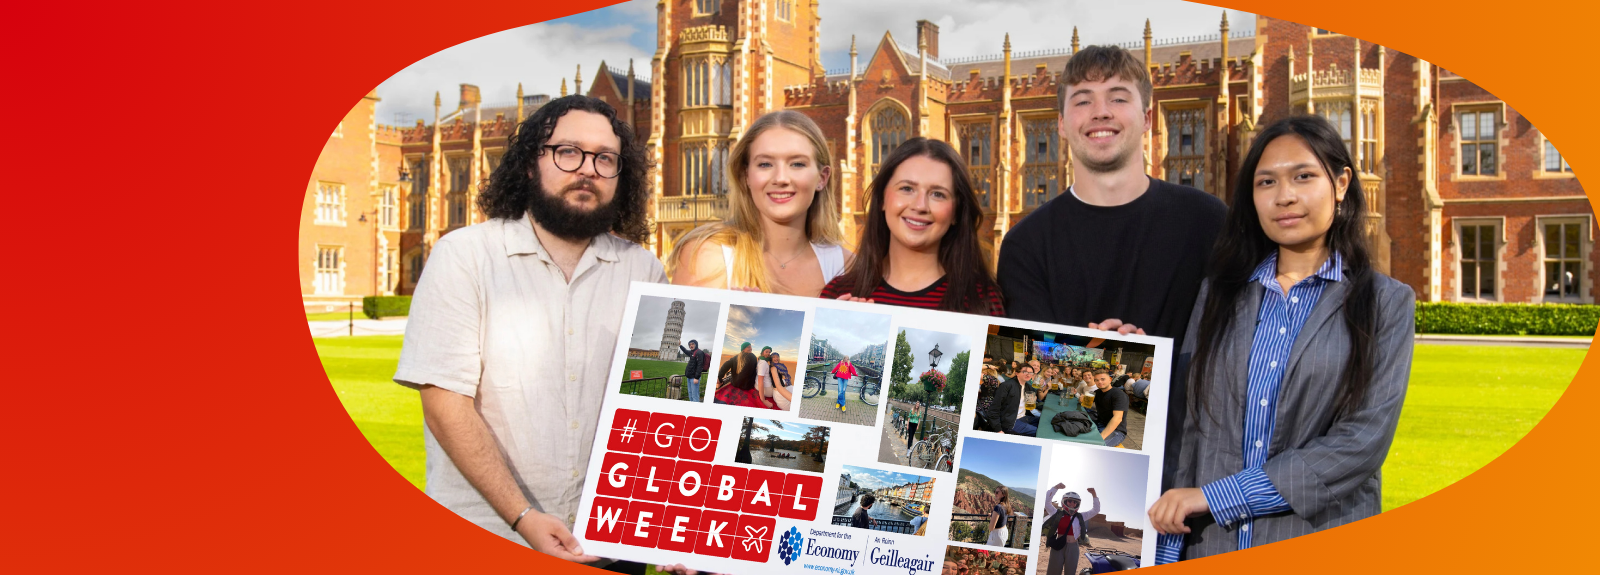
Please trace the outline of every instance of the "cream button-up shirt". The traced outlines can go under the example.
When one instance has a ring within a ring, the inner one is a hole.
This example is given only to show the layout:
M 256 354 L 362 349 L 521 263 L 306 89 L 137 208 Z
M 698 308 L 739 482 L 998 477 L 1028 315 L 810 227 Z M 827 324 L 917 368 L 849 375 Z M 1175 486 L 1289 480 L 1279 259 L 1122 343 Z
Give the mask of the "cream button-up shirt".
M 412 389 L 430 385 L 472 397 L 519 486 L 537 510 L 557 516 L 572 526 L 581 494 L 630 283 L 636 281 L 663 283 L 667 280 L 661 262 L 642 247 L 607 233 L 595 238 L 581 258 L 569 282 L 542 246 L 526 215 L 518 220 L 496 219 L 450 232 L 435 243 L 414 294 L 395 381 Z M 462 517 L 509 540 L 526 545 L 461 474 L 425 426 L 426 494 Z

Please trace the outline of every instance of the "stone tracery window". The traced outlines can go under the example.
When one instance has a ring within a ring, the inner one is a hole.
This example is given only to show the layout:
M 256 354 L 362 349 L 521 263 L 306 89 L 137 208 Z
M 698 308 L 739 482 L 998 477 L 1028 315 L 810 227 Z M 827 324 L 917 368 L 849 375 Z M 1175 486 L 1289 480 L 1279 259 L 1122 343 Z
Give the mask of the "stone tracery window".
M 1166 181 L 1203 190 L 1205 189 L 1207 120 L 1204 108 L 1190 108 L 1166 111 L 1167 148 L 1163 164 Z
M 962 146 L 960 152 L 967 161 L 974 191 L 978 197 L 980 206 L 986 209 L 990 207 L 990 197 L 993 168 L 991 148 L 992 142 L 992 123 L 985 121 L 967 123 L 959 125 L 958 132 Z
M 1057 128 L 1057 121 L 1054 117 L 1043 118 L 1024 119 L 1023 130 L 1025 138 L 1025 160 L 1023 168 L 1024 185 L 1022 190 L 1025 208 L 1034 208 L 1047 202 L 1060 194 L 1058 177 L 1059 167 L 1059 134 Z
M 874 113 L 871 119 L 872 140 L 871 163 L 872 173 L 876 173 L 883 160 L 887 158 L 893 150 L 907 139 L 909 130 L 909 120 L 899 108 L 887 106 Z

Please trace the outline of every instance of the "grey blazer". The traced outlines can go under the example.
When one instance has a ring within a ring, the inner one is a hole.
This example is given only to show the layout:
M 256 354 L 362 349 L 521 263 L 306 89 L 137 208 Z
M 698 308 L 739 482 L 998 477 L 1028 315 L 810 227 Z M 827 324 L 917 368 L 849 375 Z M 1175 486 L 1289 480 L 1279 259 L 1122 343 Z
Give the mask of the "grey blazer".
M 1356 521 L 1381 512 L 1381 468 L 1394 435 L 1409 380 L 1414 328 L 1414 291 L 1404 284 L 1374 271 L 1378 315 L 1373 379 L 1359 406 L 1343 417 L 1335 418 L 1338 382 L 1351 346 L 1342 315 L 1349 279 L 1327 285 L 1292 347 L 1276 407 L 1276 419 L 1264 471 L 1293 511 L 1253 519 L 1252 547 L 1267 544 Z M 1242 294 L 1233 320 L 1220 345 L 1205 394 L 1206 410 L 1190 413 L 1184 422 L 1174 487 L 1198 487 L 1243 470 L 1243 431 L 1249 355 L 1264 287 L 1254 282 Z M 1189 518 L 1185 558 L 1202 557 L 1237 550 L 1237 533 L 1214 522 L 1210 513 Z M 1196 346 L 1200 320 L 1210 285 L 1203 283 L 1189 323 L 1179 365 L 1186 365 Z M 1188 405 L 1196 405 L 1196 391 L 1188 389 Z

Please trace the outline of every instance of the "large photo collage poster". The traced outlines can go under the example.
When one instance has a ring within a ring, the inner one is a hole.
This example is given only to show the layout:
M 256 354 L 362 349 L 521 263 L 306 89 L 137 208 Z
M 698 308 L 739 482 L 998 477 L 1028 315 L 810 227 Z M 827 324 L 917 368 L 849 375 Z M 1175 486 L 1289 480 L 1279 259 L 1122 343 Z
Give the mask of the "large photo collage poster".
M 1155 538 L 1144 512 L 1158 496 L 1172 355 L 1171 340 L 1073 327 L 890 306 L 635 282 L 630 291 L 575 530 L 588 554 L 726 573 L 795 569 L 846 574 L 1023 574 L 1065 564 L 1068 573 L 1109 571 L 1154 564 Z

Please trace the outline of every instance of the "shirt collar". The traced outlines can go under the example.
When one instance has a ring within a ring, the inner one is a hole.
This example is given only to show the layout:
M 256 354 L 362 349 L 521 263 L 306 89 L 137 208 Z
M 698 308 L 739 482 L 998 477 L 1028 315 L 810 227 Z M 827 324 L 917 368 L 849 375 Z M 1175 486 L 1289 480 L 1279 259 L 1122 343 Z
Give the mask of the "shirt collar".
M 516 220 L 508 220 L 504 222 L 504 236 L 508 256 L 525 255 L 538 255 L 548 260 L 548 255 L 533 228 L 529 213 L 524 213 L 522 217 Z M 593 254 L 599 260 L 610 262 L 618 261 L 616 238 L 612 237 L 610 233 L 605 233 L 593 238 L 589 247 L 585 251 L 585 255 Z
M 1278 259 L 1278 253 L 1275 249 L 1258 266 L 1250 277 L 1250 281 L 1262 284 L 1270 288 L 1276 288 L 1276 266 Z M 1343 281 L 1343 269 L 1342 255 L 1335 250 L 1313 276 L 1326 281 Z

